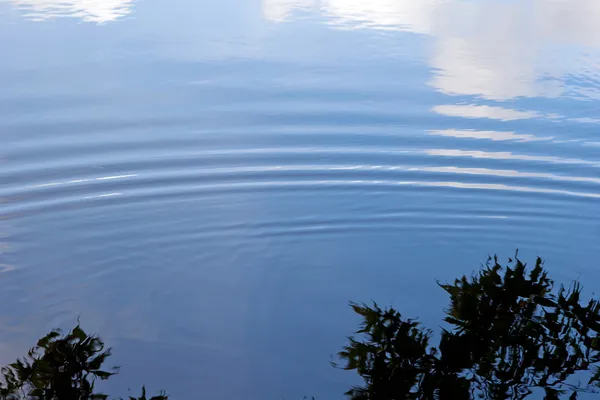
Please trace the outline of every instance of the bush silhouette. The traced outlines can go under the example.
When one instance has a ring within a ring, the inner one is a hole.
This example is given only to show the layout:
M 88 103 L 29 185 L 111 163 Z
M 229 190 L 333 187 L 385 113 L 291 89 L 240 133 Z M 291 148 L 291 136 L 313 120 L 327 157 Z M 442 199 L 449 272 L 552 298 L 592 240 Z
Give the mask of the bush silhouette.
M 581 301 L 581 285 L 575 281 L 567 288 L 562 286 L 555 290 L 554 282 L 549 277 L 540 258 L 528 274 L 526 265 L 517 258 L 511 259 L 506 267 L 502 267 L 495 256 L 476 275 L 455 280 L 453 284 L 439 284 L 450 295 L 450 306 L 446 311 L 447 328 L 442 329 L 438 346 L 430 346 L 432 331 L 424 328 L 415 320 L 405 318 L 393 308 L 381 308 L 377 305 L 351 304 L 363 320 L 360 328 L 339 355 L 344 362 L 344 369 L 354 370 L 364 379 L 364 385 L 352 388 L 347 394 L 353 399 L 386 400 L 409 399 L 524 399 L 535 393 L 546 399 L 577 398 L 578 393 L 596 391 L 600 376 L 600 337 L 600 306 L 597 300 Z
M 111 354 L 110 349 L 105 349 L 104 344 L 98 336 L 86 334 L 79 325 L 63 336 L 57 329 L 39 340 L 26 356 L 1 369 L 0 390 L 0 399 L 12 400 L 29 399 L 52 400 L 99 400 L 108 399 L 107 395 L 95 392 L 95 379 L 105 380 L 118 373 L 118 368 L 114 367 L 107 371 L 102 369 L 102 365 Z M 142 394 L 140 398 L 129 397 L 130 400 L 147 400 L 145 388 L 142 388 Z M 162 393 L 149 400 L 168 400 L 167 396 Z
M 531 270 L 515 256 L 504 268 L 495 257 L 489 259 L 478 274 L 458 278 L 451 284 L 439 284 L 450 295 L 450 305 L 446 312 L 446 327 L 441 330 L 437 347 L 430 346 L 434 332 L 425 328 L 416 320 L 405 318 L 394 308 L 381 308 L 376 304 L 352 304 L 353 310 L 363 318 L 360 328 L 339 354 L 344 363 L 343 368 L 356 371 L 364 380 L 364 385 L 352 388 L 346 393 L 354 400 L 448 399 L 455 400 L 486 399 L 495 400 L 524 399 L 534 395 L 550 400 L 563 398 L 574 399 L 581 393 L 595 393 L 600 386 L 600 303 L 594 299 L 583 302 L 581 285 L 576 280 L 567 288 L 561 286 L 556 288 L 539 257 Z M 98 336 L 86 334 L 79 325 L 65 334 L 55 330 L 39 340 L 26 356 L 1 369 L 0 384 L 0 400 L 38 399 L 43 400 L 107 400 L 107 395 L 95 391 L 96 379 L 105 380 L 118 373 L 118 368 L 103 369 L 103 365 L 111 353 Z M 149 400 L 168 400 L 166 394 L 161 393 Z M 130 400 L 147 400 L 146 391 L 143 387 L 141 396 Z

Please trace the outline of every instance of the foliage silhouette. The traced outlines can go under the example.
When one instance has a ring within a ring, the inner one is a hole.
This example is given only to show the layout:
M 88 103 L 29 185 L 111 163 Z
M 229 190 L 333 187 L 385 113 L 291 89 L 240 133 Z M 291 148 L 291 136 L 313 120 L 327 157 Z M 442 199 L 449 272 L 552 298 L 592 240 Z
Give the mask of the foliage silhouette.
M 95 379 L 105 380 L 118 373 L 118 367 L 114 367 L 109 370 L 102 370 L 102 365 L 111 354 L 111 349 L 105 349 L 104 344 L 98 336 L 86 334 L 78 325 L 65 335 L 56 329 L 37 341 L 37 344 L 28 352 L 26 356 L 1 369 L 0 388 L 0 399 L 5 400 L 31 399 L 50 400 L 99 400 L 108 399 L 107 395 L 100 393 L 95 393 Z M 143 387 L 141 398 L 129 397 L 130 400 L 147 400 L 145 387 Z M 167 396 L 162 393 L 149 400 L 168 400 Z
M 448 327 L 442 329 L 438 347 L 431 347 L 432 331 L 424 328 L 415 320 L 405 318 L 393 308 L 382 309 L 378 305 L 352 304 L 353 310 L 363 318 L 360 329 L 339 354 L 347 370 L 355 370 L 364 379 L 364 385 L 353 388 L 346 394 L 356 400 L 437 399 L 524 399 L 535 393 L 541 392 L 544 398 L 551 400 L 563 398 L 577 399 L 578 393 L 587 392 L 595 393 L 600 384 L 600 303 L 593 298 L 586 303 L 581 301 L 581 285 L 575 281 L 567 288 L 562 286 L 556 290 L 544 267 L 542 260 L 538 258 L 534 268 L 528 274 L 526 265 L 517 258 L 511 259 L 506 267 L 502 267 L 495 256 L 489 260 L 479 273 L 470 277 L 464 276 L 450 284 L 439 284 L 450 295 L 450 305 L 445 318 Z
M 404 318 L 396 309 L 352 303 L 353 310 L 363 318 L 360 328 L 339 354 L 345 369 L 354 370 L 364 379 L 364 385 L 353 388 L 346 393 L 354 400 L 444 399 L 467 400 L 479 398 L 493 400 L 524 399 L 540 392 L 547 400 L 576 399 L 580 393 L 596 393 L 600 386 L 600 302 L 594 298 L 583 302 L 581 284 L 575 280 L 569 287 L 555 287 L 539 257 L 530 272 L 517 256 L 503 268 L 495 257 L 490 259 L 478 274 L 458 278 L 451 284 L 439 284 L 450 295 L 450 305 L 446 312 L 447 327 L 441 330 L 437 348 L 429 345 L 434 333 L 415 320 Z M 0 370 L 0 400 L 38 399 L 43 400 L 101 400 L 109 397 L 95 391 L 96 379 L 105 380 L 118 373 L 118 366 L 105 370 L 102 366 L 111 353 L 98 336 L 86 334 L 78 325 L 66 334 L 56 330 L 41 338 L 26 356 Z M 129 397 L 129 400 L 168 400 L 165 392 L 148 399 L 144 386 L 140 397 Z

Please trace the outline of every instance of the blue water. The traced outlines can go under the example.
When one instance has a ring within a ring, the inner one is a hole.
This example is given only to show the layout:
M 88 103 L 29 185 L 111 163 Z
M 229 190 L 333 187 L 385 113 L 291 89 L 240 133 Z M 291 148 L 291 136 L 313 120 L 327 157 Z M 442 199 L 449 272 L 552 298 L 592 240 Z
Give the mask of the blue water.
M 600 244 L 600 4 L 595 0 L 420 0 L 221 0 L 109 0 L 0 0 L 0 363 L 10 362 L 50 328 L 72 326 L 79 315 L 85 328 L 99 333 L 114 349 L 114 363 L 122 366 L 121 374 L 108 384 L 107 391 L 122 396 L 145 383 L 153 390 L 167 389 L 174 399 L 188 399 L 193 392 L 215 399 L 337 398 L 356 381 L 352 373 L 335 370 L 328 364 L 358 323 L 347 304 L 351 300 L 391 304 L 436 330 L 447 299 L 435 283 L 474 271 L 491 252 L 507 258 L 518 248 L 524 261 L 541 254 L 556 281 L 581 278 L 590 293 L 599 290 L 596 260 Z

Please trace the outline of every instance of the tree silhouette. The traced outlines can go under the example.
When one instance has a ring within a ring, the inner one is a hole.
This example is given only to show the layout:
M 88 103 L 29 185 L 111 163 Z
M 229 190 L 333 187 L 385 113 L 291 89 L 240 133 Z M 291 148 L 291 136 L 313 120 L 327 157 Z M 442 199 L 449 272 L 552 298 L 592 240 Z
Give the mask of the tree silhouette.
M 345 363 L 344 368 L 356 371 L 364 380 L 365 385 L 352 388 L 347 394 L 353 399 L 385 400 L 408 399 L 524 399 L 538 391 L 548 400 L 564 398 L 577 399 L 578 393 L 595 391 L 599 385 L 600 373 L 600 304 L 594 298 L 583 304 L 581 298 L 581 285 L 575 281 L 567 288 L 561 286 L 556 290 L 539 257 L 530 273 L 518 258 L 510 259 L 507 267 L 502 267 L 495 256 L 490 259 L 478 274 L 470 277 L 464 276 L 450 284 L 439 284 L 450 295 L 450 307 L 446 311 L 447 328 L 442 329 L 438 347 L 431 347 L 432 331 L 424 328 L 415 320 L 403 318 L 401 314 L 392 308 L 381 309 L 378 305 L 352 304 L 354 311 L 364 319 L 360 328 L 339 355 Z
M 97 336 L 86 334 L 79 325 L 63 336 L 57 329 L 38 340 L 37 344 L 28 352 L 26 356 L 1 369 L 0 388 L 0 399 L 5 400 L 35 399 L 44 400 L 99 400 L 108 399 L 107 395 L 95 392 L 95 379 L 105 380 L 118 373 L 118 367 L 113 367 L 109 371 L 101 369 L 104 362 L 111 354 L 110 349 L 106 349 L 101 339 Z M 145 388 L 142 388 L 142 394 L 140 398 L 129 397 L 130 400 L 147 400 Z M 167 396 L 162 393 L 149 400 L 168 400 Z
M 430 346 L 434 332 L 425 328 L 416 320 L 405 318 L 395 309 L 363 304 L 352 303 L 353 310 L 363 318 L 360 328 L 339 354 L 345 369 L 354 370 L 364 379 L 364 385 L 353 388 L 346 393 L 354 400 L 450 399 L 455 400 L 486 399 L 495 400 L 524 399 L 534 394 L 549 400 L 564 398 L 576 399 L 579 393 L 595 393 L 600 387 L 600 303 L 594 299 L 582 301 L 582 286 L 576 280 L 568 287 L 561 286 L 556 289 L 539 257 L 531 271 L 516 256 L 503 268 L 495 257 L 489 259 L 478 274 L 458 278 L 451 284 L 439 284 L 450 295 L 450 305 L 446 312 L 446 327 L 441 330 L 437 347 Z M 79 325 L 66 334 L 55 330 L 39 340 L 26 356 L 0 370 L 0 400 L 38 399 L 43 400 L 107 400 L 107 395 L 95 391 L 95 381 L 108 379 L 118 372 L 118 368 L 102 369 L 102 365 L 111 354 L 98 336 L 86 334 Z M 140 398 L 129 397 L 130 400 L 147 400 L 145 387 Z M 162 393 L 149 400 L 167 400 L 167 396 Z

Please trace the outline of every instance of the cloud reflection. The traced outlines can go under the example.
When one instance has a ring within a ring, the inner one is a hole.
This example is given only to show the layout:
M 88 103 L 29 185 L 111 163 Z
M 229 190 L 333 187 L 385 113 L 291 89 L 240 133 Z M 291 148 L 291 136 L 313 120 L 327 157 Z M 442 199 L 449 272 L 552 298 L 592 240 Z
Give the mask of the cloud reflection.
M 373 0 L 369 1 L 359 0 L 321 0 L 321 9 L 331 17 L 335 23 L 344 24 L 356 24 L 369 27 L 383 29 L 394 29 L 426 34 L 432 33 L 435 27 L 434 22 L 434 16 L 439 5 L 443 3 L 443 0 Z
M 357 0 L 263 0 L 263 13 L 267 19 L 278 21 L 281 15 L 290 16 L 295 10 L 306 9 L 312 7 L 320 9 L 323 13 L 330 17 L 333 23 L 341 25 L 347 25 L 351 24 L 375 28 L 404 30 L 419 33 L 431 33 L 433 26 L 433 16 L 438 5 L 442 3 L 442 0 L 422 0 L 418 1 L 406 0 L 373 0 L 369 1 Z
M 526 142 L 537 141 L 552 140 L 554 137 L 539 137 L 529 134 L 519 134 L 514 132 L 502 131 L 485 131 L 466 129 L 462 130 L 454 129 L 447 129 L 443 130 L 432 130 L 427 133 L 433 135 L 451 137 L 460 138 L 485 139 L 495 141 L 513 141 Z
M 510 152 L 491 152 L 476 150 L 444 149 L 429 149 L 424 152 L 430 156 L 451 157 L 464 157 L 478 159 L 509 160 L 528 161 L 557 164 L 573 164 L 586 165 L 594 167 L 600 167 L 600 162 L 581 159 L 556 157 L 552 156 L 517 154 Z
M 276 22 L 283 22 L 296 10 L 310 9 L 316 5 L 316 0 L 263 0 L 263 12 L 265 17 L 269 20 Z
M 557 97 L 567 94 L 588 98 L 600 98 L 600 74 L 596 73 L 598 63 L 592 60 L 593 50 L 600 47 L 600 2 L 593 0 L 534 0 L 512 1 L 486 0 L 424 0 L 420 1 L 400 0 L 314 0 L 314 5 L 334 23 L 350 27 L 367 27 L 377 29 L 391 29 L 435 36 L 429 63 L 435 72 L 429 84 L 443 93 L 453 95 L 474 95 L 499 101 L 522 97 Z M 307 8 L 306 0 L 264 0 L 263 9 L 267 18 L 279 7 L 284 7 L 287 16 L 296 8 Z M 571 79 L 585 76 L 585 85 L 564 83 L 567 76 Z M 588 54 L 584 58 L 573 54 Z
M 88 22 L 94 22 L 100 24 L 114 21 L 127 15 L 131 12 L 133 0 L 26 0 L 12 0 L 12 3 L 15 7 L 23 12 L 25 18 L 37 21 L 42 21 L 59 17 L 73 17 L 81 19 Z
M 413 167 L 408 170 L 415 171 L 430 172 L 456 174 L 479 175 L 483 175 L 500 177 L 523 178 L 533 178 L 571 182 L 583 182 L 596 184 L 600 184 L 600 178 L 589 177 L 569 176 L 558 175 L 550 173 L 525 172 L 514 170 L 506 170 L 483 168 L 465 168 L 450 166 L 451 167 L 443 166 L 439 167 Z
M 469 118 L 483 118 L 494 119 L 502 121 L 510 121 L 535 118 L 541 117 L 539 113 L 534 111 L 521 111 L 505 108 L 492 106 L 462 105 L 439 105 L 432 108 L 432 111 L 442 115 Z

